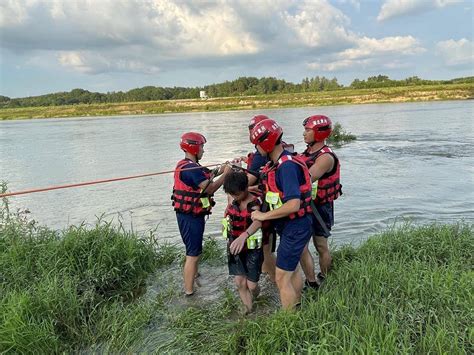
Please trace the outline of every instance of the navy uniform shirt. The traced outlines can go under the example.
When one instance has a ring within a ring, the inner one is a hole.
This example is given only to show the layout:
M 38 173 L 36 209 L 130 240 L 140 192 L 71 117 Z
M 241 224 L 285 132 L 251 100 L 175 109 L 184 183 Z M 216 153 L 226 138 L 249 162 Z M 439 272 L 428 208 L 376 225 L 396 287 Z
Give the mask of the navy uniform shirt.
M 289 161 L 279 166 L 276 172 L 276 183 L 279 190 L 283 192 L 284 197 L 282 201 L 284 203 L 292 199 L 296 199 L 300 200 L 301 193 L 300 192 L 300 185 L 305 184 L 304 173 L 301 167 L 296 163 Z M 288 229 L 306 227 L 308 223 L 307 216 L 302 217 L 297 217 L 291 220 L 287 217 L 275 220 L 275 226 L 280 233 L 283 229 L 287 230 Z M 291 155 L 289 151 L 284 150 L 280 158 L 285 155 Z
M 267 157 L 263 156 L 256 150 L 254 154 L 253 161 L 252 159 L 251 165 L 248 169 L 253 172 L 258 173 L 260 170 L 269 160 Z
M 181 171 L 180 176 L 181 180 L 187 185 L 195 189 L 199 189 L 199 185 L 204 181 L 207 180 L 207 179 L 202 169 L 192 169 L 194 170 Z M 190 163 L 186 165 L 181 169 L 186 169 L 190 168 L 199 167 L 198 163 L 190 162 Z

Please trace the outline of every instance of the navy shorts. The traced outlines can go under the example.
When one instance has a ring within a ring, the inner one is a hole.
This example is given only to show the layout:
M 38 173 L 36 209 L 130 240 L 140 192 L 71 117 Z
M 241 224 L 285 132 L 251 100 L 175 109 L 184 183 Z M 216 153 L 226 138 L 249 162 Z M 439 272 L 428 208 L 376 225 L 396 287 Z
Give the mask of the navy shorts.
M 334 216 L 333 201 L 320 205 L 316 205 L 316 209 L 317 209 L 329 232 L 330 233 L 326 233 L 321 225 L 316 218 L 312 212 L 310 213 L 312 222 L 313 236 L 319 236 L 327 238 L 331 235 L 331 228 L 334 224 Z
M 228 248 L 227 252 L 228 258 L 228 263 L 229 275 L 238 276 L 245 276 L 249 280 L 255 282 L 259 281 L 262 270 L 262 266 L 264 258 L 263 255 L 263 249 L 261 248 L 249 250 L 245 249 L 236 255 L 231 254 Z M 229 247 L 230 243 L 229 242 L 228 247 Z
M 181 213 L 177 212 L 176 215 L 179 229 L 181 236 L 186 248 L 186 256 L 199 256 L 202 252 L 203 237 L 205 224 L 205 215 L 197 216 L 190 214 Z
M 311 238 L 311 220 L 306 216 L 292 220 L 289 220 L 283 225 L 281 230 L 277 229 L 280 236 L 280 242 L 277 251 L 277 255 L 276 266 L 281 269 L 287 271 L 294 271 L 296 268 L 300 260 L 305 246 Z

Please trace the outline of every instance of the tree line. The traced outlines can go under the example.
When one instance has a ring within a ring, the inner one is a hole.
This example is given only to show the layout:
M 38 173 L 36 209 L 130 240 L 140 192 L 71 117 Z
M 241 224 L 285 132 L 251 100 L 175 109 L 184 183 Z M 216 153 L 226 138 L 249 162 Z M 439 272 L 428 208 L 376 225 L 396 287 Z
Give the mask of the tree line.
M 241 77 L 235 80 L 193 88 L 181 87 L 163 87 L 147 86 L 126 91 L 110 92 L 105 93 L 93 92 L 82 89 L 74 89 L 69 92 L 61 92 L 43 95 L 20 98 L 11 98 L 0 95 L 0 108 L 7 108 L 41 106 L 54 106 L 80 104 L 113 103 L 162 100 L 185 99 L 195 99 L 200 97 L 200 91 L 205 90 L 208 97 L 221 97 L 259 95 L 283 93 L 298 93 L 348 89 L 362 89 L 403 86 L 468 83 L 474 83 L 474 77 L 470 77 L 439 81 L 421 79 L 415 76 L 400 80 L 394 80 L 385 75 L 379 75 L 362 80 L 356 79 L 348 86 L 340 85 L 336 78 L 329 79 L 325 77 L 304 78 L 300 83 L 294 83 L 272 77 Z

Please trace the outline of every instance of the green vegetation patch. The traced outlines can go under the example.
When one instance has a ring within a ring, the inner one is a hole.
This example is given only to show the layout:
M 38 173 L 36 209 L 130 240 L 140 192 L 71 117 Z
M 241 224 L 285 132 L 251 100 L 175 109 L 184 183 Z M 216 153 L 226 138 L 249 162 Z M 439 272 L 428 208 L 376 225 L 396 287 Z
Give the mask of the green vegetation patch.
M 306 293 L 300 310 L 293 313 L 280 311 L 273 314 L 232 320 L 229 315 L 228 302 L 223 302 L 219 312 L 214 304 L 200 309 L 190 309 L 171 320 L 170 325 L 178 334 L 174 340 L 164 345 L 160 351 L 190 351 L 211 353 L 217 350 L 221 353 L 435 353 L 473 354 L 473 279 L 474 234 L 472 225 L 433 225 L 424 227 L 405 227 L 387 232 L 370 239 L 359 248 L 345 247 L 334 253 L 334 268 L 322 290 L 315 292 Z
M 222 285 L 224 291 L 218 300 L 206 303 L 195 299 L 185 300 L 180 295 L 181 276 L 159 284 L 155 292 L 144 294 L 147 281 L 161 271 L 160 267 L 178 268 L 183 255 L 178 247 L 168 244 L 157 246 L 155 237 L 143 238 L 101 222 L 91 229 L 80 225 L 60 232 L 41 227 L 17 214 L 11 214 L 6 203 L 0 211 L 0 352 L 27 353 L 51 353 L 84 351 L 121 353 L 134 351 L 177 353 L 201 352 L 212 353 L 433 353 L 470 354 L 474 352 L 474 298 L 474 226 L 463 224 L 396 228 L 373 237 L 357 248 L 346 246 L 334 252 L 334 267 L 322 289 L 305 293 L 301 308 L 293 313 L 275 310 L 264 301 L 268 295 L 262 294 L 257 301 L 257 312 L 249 317 L 239 316 L 239 302 L 235 294 Z M 216 240 L 210 238 L 204 245 L 203 259 L 216 265 L 227 273 L 222 248 Z
M 474 97 L 474 86 L 472 82 L 460 83 L 389 87 L 351 88 L 342 88 L 335 90 L 298 92 L 292 93 L 284 92 L 267 92 L 256 95 L 246 96 L 212 97 L 206 100 L 196 99 L 153 100 L 153 99 L 134 100 L 119 102 L 84 102 L 80 101 L 74 104 L 43 106 L 25 104 L 18 107 L 5 105 L 0 108 L 0 120 L 36 118 L 76 117 L 156 114 L 190 112 L 266 109 L 293 107 L 305 107 L 352 104 L 447 100 L 462 100 Z
M 336 123 L 333 128 L 333 130 L 329 138 L 327 139 L 327 143 L 328 143 L 336 147 L 339 147 L 346 143 L 353 141 L 357 139 L 355 135 L 352 134 L 345 131 L 340 123 Z
M 84 226 L 72 227 L 60 232 L 41 227 L 26 218 L 24 214 L 9 211 L 8 201 L 4 199 L 0 211 L 0 352 L 29 353 L 55 353 L 80 349 L 106 340 L 112 350 L 125 350 L 129 344 L 137 339 L 154 314 L 155 304 L 135 300 L 143 292 L 147 277 L 163 262 L 158 256 L 154 238 L 140 239 L 135 235 L 105 223 L 98 223 L 93 229 Z M 2 192 L 7 189 L 2 183 Z

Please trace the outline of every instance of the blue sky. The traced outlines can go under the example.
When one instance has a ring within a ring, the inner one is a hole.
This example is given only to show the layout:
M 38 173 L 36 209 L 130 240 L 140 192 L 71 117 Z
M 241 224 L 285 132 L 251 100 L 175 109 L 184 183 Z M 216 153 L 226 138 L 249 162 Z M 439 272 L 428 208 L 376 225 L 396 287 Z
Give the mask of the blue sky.
M 0 95 L 20 97 L 81 88 L 101 92 L 125 90 L 148 85 L 161 86 L 198 86 L 235 79 L 240 76 L 273 76 L 297 83 L 305 77 L 323 76 L 338 78 L 340 83 L 348 84 L 355 78 L 363 79 L 382 73 L 398 80 L 413 75 L 429 79 L 445 79 L 474 75 L 473 13 L 474 1 L 438 0 L 223 0 L 216 1 L 170 0 L 1 0 L 0 5 Z

